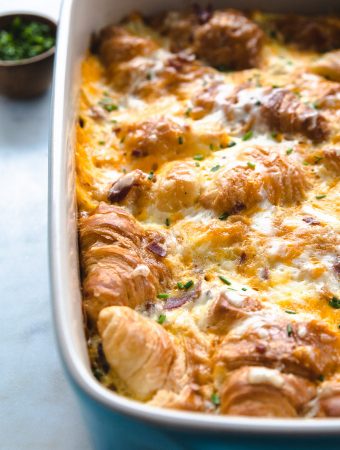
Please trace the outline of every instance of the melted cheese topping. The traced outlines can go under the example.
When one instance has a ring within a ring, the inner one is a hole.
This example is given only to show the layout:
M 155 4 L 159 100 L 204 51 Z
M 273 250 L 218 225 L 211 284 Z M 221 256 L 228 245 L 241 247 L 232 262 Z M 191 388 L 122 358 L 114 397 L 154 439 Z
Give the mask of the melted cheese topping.
M 194 334 L 198 339 L 208 339 L 212 350 L 216 344 L 215 335 L 210 331 L 211 309 L 219 297 L 226 296 L 231 308 L 244 310 L 247 298 L 256 298 L 264 309 L 232 324 L 228 336 L 237 339 L 254 329 L 260 338 L 267 339 L 271 332 L 267 327 L 269 315 L 273 322 L 288 313 L 297 327 L 298 338 L 305 339 L 309 332 L 306 323 L 312 320 L 322 321 L 328 330 L 339 333 L 340 310 L 330 306 L 331 298 L 339 299 L 339 176 L 327 165 L 326 150 L 340 142 L 339 113 L 338 108 L 321 107 L 330 127 L 328 138 L 317 144 L 299 132 L 286 133 L 276 130 L 263 120 L 262 105 L 269 90 L 284 87 L 293 91 L 302 103 L 310 105 L 322 102 L 329 91 L 340 86 L 308 71 L 308 67 L 319 55 L 313 51 L 304 51 L 267 37 L 259 67 L 240 71 L 221 72 L 203 63 L 192 69 L 191 76 L 182 77 L 168 66 L 174 57 L 169 42 L 154 30 L 143 25 L 138 16 L 125 23 L 124 28 L 137 36 L 152 39 L 157 49 L 146 55 L 138 55 L 130 60 L 116 65 L 113 80 L 107 75 L 106 68 L 96 55 L 88 54 L 83 62 L 76 149 L 77 167 L 77 194 L 80 213 L 93 213 L 100 202 L 110 203 L 107 196 L 110 186 L 123 175 L 137 169 L 143 170 L 153 182 L 150 190 L 129 202 L 128 197 L 119 204 L 133 215 L 146 230 L 163 233 L 166 240 L 166 263 L 172 274 L 173 282 L 162 299 L 150 298 L 154 305 L 153 309 L 136 308 L 142 315 L 156 321 L 163 315 L 162 325 L 175 339 Z M 281 389 L 284 381 L 279 371 L 261 367 L 253 367 L 248 374 L 248 382 L 255 385 L 266 383 Z M 193 283 L 188 292 L 200 283 L 200 296 L 175 309 L 167 310 L 165 296 L 176 297 L 187 290 L 179 289 L 177 283 L 186 284 L 191 279 Z M 247 202 L 252 193 L 228 206 L 228 196 L 238 195 L 243 185 L 234 194 L 233 185 L 244 175 L 259 183 L 254 202 Z M 132 276 L 149 276 L 150 268 L 142 263 L 134 269 Z M 303 173 L 306 179 L 305 193 L 297 197 L 296 184 Z M 224 184 L 232 172 L 239 174 L 231 185 Z M 107 386 L 116 385 L 108 375 L 101 379 Z M 271 199 L 279 177 L 278 201 Z M 259 23 L 265 23 L 266 15 L 258 13 L 254 16 Z M 173 83 L 165 82 L 167 69 L 174 78 Z M 291 198 L 285 201 L 286 190 L 292 190 Z M 284 175 L 279 173 L 285 163 L 288 168 Z

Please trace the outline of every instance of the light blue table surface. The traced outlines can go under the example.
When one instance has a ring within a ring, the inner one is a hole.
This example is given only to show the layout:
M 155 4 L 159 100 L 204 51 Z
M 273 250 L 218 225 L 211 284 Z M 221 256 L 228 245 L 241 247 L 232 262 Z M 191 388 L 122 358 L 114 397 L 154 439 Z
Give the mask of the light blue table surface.
M 48 154 L 48 122 L 50 97 L 49 93 L 40 99 L 27 102 L 15 102 L 0 98 L 0 282 L 1 289 L 0 304 L 1 317 L 0 332 L 0 450 L 90 450 L 89 439 L 74 395 L 65 379 L 56 348 L 52 325 L 48 276 L 47 247 L 47 176 Z

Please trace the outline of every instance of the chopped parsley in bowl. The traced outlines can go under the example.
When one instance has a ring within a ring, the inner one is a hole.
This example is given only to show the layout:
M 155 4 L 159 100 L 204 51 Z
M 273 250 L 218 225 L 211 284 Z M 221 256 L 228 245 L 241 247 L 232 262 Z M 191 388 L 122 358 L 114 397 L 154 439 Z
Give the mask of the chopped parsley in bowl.
M 0 15 L 0 95 L 18 99 L 31 98 L 44 93 L 48 88 L 52 79 L 57 25 L 52 19 L 40 15 L 23 13 L 18 12 L 10 14 Z
M 55 44 L 55 39 L 54 32 L 48 24 L 32 20 L 27 20 L 19 16 L 15 16 L 7 26 L 0 30 L 0 60 L 7 61 L 12 61 L 30 58 L 39 55 L 52 48 Z

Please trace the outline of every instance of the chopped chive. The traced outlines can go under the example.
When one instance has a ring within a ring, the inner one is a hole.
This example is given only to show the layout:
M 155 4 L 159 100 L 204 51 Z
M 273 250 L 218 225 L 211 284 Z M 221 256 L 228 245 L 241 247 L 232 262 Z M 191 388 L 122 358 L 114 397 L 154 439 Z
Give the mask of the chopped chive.
M 105 141 L 98 141 L 99 146 L 100 145 L 104 145 L 105 143 Z
M 117 120 L 116 119 L 112 119 L 111 122 L 111 123 L 116 124 L 117 122 Z
M 255 165 L 253 162 L 248 161 L 247 164 L 248 167 L 252 169 L 255 169 L 256 166 Z
M 118 110 L 118 106 L 114 104 L 110 103 L 101 102 L 100 105 L 101 103 L 101 105 L 106 111 L 111 112 L 117 110 Z
M 314 163 L 317 164 L 324 158 L 320 156 L 316 156 L 314 159 Z
M 247 291 L 247 288 L 243 287 L 242 288 L 241 287 L 242 291 Z
M 217 165 L 211 168 L 211 172 L 215 172 L 221 168 L 221 166 L 219 165 Z
M 317 102 L 314 102 L 312 105 L 314 109 L 319 109 L 320 107 Z
M 148 180 L 152 180 L 154 175 L 154 172 L 152 171 L 150 171 L 148 175 Z
M 152 78 L 152 76 L 151 72 L 148 72 L 146 76 L 146 78 L 149 82 Z
M 121 144 L 123 144 L 125 140 L 125 138 L 127 137 L 123 136 L 120 141 Z
M 226 212 L 222 214 L 217 218 L 220 220 L 225 220 L 229 217 L 229 213 Z
M 182 282 L 178 282 L 177 285 L 178 288 L 180 289 L 184 289 L 184 284 Z
M 191 280 L 188 281 L 188 282 L 184 284 L 184 289 L 186 289 L 186 290 L 193 286 L 194 284 L 195 283 Z
M 192 110 L 193 109 L 189 107 L 186 111 L 185 114 L 185 116 L 189 117 Z
M 305 162 L 304 160 L 303 165 L 308 166 L 309 164 L 306 160 Z
M 219 276 L 219 279 L 224 283 L 227 285 L 231 285 L 232 284 L 229 280 L 222 276 Z
M 197 161 L 202 161 L 204 158 L 204 156 L 200 154 L 196 154 L 198 155 L 194 155 L 193 159 Z
M 338 326 L 338 329 L 340 329 L 340 323 Z
M 232 147 L 236 145 L 236 142 L 232 141 L 230 142 L 229 142 L 227 146 L 228 148 Z
M 246 141 L 252 138 L 253 134 L 253 131 L 251 130 L 249 130 L 242 138 L 243 141 Z
M 289 155 L 293 152 L 293 148 L 290 148 L 286 150 L 286 154 Z
M 158 295 L 157 293 L 157 298 L 162 299 L 167 299 L 169 296 L 169 294 L 163 293 L 159 293 Z
M 209 144 L 210 151 L 211 149 L 213 152 L 214 149 L 214 145 L 212 144 L 213 143 Z
M 286 310 L 284 311 L 288 314 L 298 314 L 294 311 L 290 310 Z
M 166 226 L 170 226 L 170 219 L 168 218 L 165 219 L 165 224 Z
M 259 100 L 258 99 L 255 103 L 255 106 L 260 106 L 261 105 L 261 101 Z
M 322 375 L 319 375 L 317 379 L 321 382 L 325 381 L 324 380 L 324 375 L 320 374 Z
M 326 197 L 325 193 L 324 195 L 318 195 L 314 197 L 319 200 L 320 199 L 322 199 Z
M 195 166 L 197 167 L 201 167 L 200 166 L 199 162 L 195 162 Z
M 293 333 L 293 330 L 291 324 L 288 324 L 287 327 L 287 333 L 288 337 L 291 337 Z
M 271 137 L 275 139 L 278 135 L 279 134 L 275 131 L 273 132 L 271 132 Z
M 218 394 L 217 393 L 213 393 L 211 396 L 211 401 L 215 406 L 219 406 L 220 404 L 220 398 Z
M 160 314 L 157 320 L 157 321 L 159 324 L 163 324 L 164 323 L 166 319 L 166 315 L 162 314 Z
M 182 136 L 179 136 L 178 139 L 178 144 L 181 145 L 182 145 L 184 141 Z
M 340 309 L 340 299 L 339 299 L 335 296 L 333 296 L 329 301 L 329 306 L 330 306 L 335 309 Z

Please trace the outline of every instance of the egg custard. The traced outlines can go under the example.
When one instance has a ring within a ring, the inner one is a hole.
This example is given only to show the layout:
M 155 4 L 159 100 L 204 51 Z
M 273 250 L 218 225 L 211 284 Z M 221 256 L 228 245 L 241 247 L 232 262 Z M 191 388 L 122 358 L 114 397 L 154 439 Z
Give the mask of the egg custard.
M 76 145 L 77 191 L 83 306 L 90 358 L 94 374 L 107 388 L 149 405 L 218 414 L 279 417 L 340 417 L 339 171 L 340 165 L 340 18 L 332 16 L 306 17 L 196 8 L 190 11 L 166 13 L 146 18 L 135 12 L 118 24 L 101 29 L 83 63 Z

